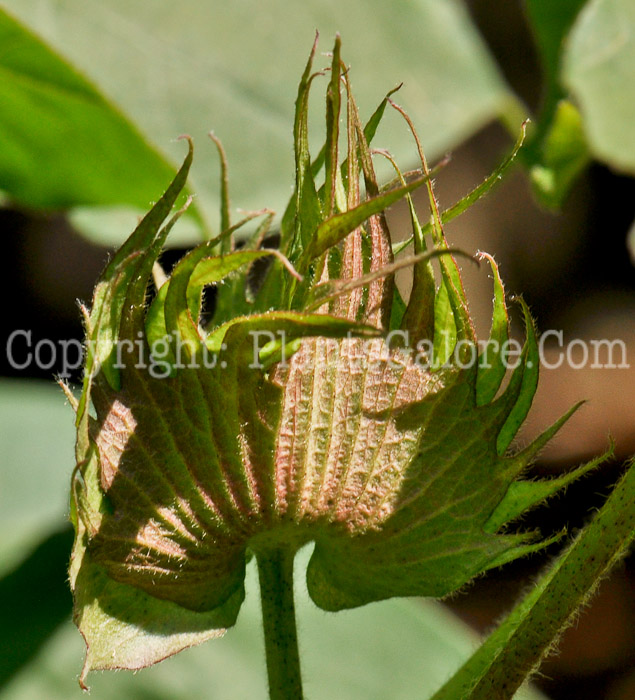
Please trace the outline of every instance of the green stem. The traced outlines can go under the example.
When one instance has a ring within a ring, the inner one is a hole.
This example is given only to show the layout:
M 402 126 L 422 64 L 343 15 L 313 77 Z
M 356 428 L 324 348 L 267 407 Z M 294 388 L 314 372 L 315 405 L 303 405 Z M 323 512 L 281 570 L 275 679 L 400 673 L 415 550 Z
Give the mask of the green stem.
M 293 563 L 295 551 L 284 549 L 266 549 L 256 553 L 259 575 L 267 667 L 271 700 L 303 700 L 293 593 Z

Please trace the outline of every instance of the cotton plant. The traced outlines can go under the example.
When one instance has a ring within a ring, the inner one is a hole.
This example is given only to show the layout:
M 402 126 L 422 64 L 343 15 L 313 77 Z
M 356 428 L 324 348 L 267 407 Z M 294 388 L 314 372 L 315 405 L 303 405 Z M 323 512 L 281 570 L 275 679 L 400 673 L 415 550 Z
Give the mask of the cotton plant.
M 167 237 L 188 203 L 172 214 L 183 193 L 193 155 L 193 143 L 173 182 L 110 261 L 98 281 L 90 311 L 85 309 L 87 355 L 81 397 L 75 401 L 77 440 L 71 515 L 76 534 L 70 570 L 75 621 L 88 647 L 80 684 L 95 669 L 141 669 L 191 646 L 222 635 L 236 621 L 244 596 L 245 564 L 254 557 L 259 573 L 270 696 L 275 699 L 303 697 L 292 584 L 294 554 L 308 542 L 315 545 L 305 576 L 310 597 L 322 610 L 338 611 L 397 596 L 448 596 L 486 571 L 545 547 L 563 534 L 544 539 L 515 523 L 522 514 L 595 466 L 601 458 L 554 480 L 523 479 L 528 466 L 576 407 L 523 449 L 510 447 L 529 410 L 538 380 L 539 360 L 536 332 L 527 306 L 519 299 L 526 335 L 521 354 L 511 363 L 507 301 L 495 260 L 485 253 L 479 259 L 491 269 L 494 294 L 491 334 L 485 343 L 477 341 L 456 257 L 465 254 L 447 247 L 443 225 L 488 191 L 511 165 L 524 136 L 497 170 L 459 203 L 441 213 L 433 192 L 432 175 L 412 123 L 389 92 L 365 125 L 360 118 L 337 38 L 329 70 L 314 71 L 315 44 L 298 88 L 294 126 L 295 190 L 281 222 L 278 247 L 263 247 L 273 214 L 265 209 L 231 223 L 225 153 L 215 136 L 222 164 L 221 234 L 186 253 L 167 277 L 158 262 Z M 614 540 L 598 555 L 598 524 L 582 532 L 596 544 L 577 541 L 483 647 L 438 694 L 438 698 L 511 697 L 603 573 L 627 545 L 634 525 L 631 471 L 612 495 L 626 501 L 599 516 L 627 521 L 613 528 Z M 399 109 L 410 127 L 422 167 L 404 175 L 387 151 L 370 148 L 386 109 Z M 308 95 L 317 79 L 326 81 L 326 138 L 320 153 L 311 157 L 308 141 Z M 411 231 L 395 240 L 385 218 L 386 209 L 401 199 L 408 203 Z M 420 222 L 410 194 L 419 187 L 427 188 L 431 215 Z M 405 302 L 395 282 L 395 273 L 406 266 L 413 269 L 412 292 Z M 394 181 L 381 187 L 374 168 L 378 158 L 394 166 Z M 210 285 L 217 291 L 212 319 L 202 317 L 203 291 Z M 527 650 L 517 632 L 524 624 L 541 630 Z M 578 588 L 567 589 L 568 564 L 577 566 Z M 251 222 L 250 235 L 236 236 Z M 557 609 L 539 607 L 557 599 Z M 583 558 L 595 552 L 594 565 Z

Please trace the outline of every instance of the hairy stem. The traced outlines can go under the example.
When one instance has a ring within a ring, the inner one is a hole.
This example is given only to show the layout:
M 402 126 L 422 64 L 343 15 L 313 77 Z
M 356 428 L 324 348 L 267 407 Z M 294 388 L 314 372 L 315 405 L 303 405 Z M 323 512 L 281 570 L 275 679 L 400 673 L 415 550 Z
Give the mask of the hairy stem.
M 294 550 L 275 548 L 257 552 L 256 557 L 258 566 L 263 618 L 263 625 L 270 695 L 271 700 L 303 700 L 293 593 L 293 570 Z

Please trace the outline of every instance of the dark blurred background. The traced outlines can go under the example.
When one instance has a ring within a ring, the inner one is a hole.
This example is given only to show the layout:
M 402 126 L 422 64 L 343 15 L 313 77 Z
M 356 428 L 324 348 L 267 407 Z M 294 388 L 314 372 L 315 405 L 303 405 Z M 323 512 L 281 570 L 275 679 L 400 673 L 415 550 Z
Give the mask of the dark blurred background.
M 451 243 L 471 252 L 483 249 L 496 256 L 509 293 L 522 293 L 542 329 L 563 330 L 565 339 L 622 338 L 628 347 L 630 369 L 568 369 L 543 371 L 540 387 L 523 440 L 528 440 L 580 398 L 590 399 L 532 469 L 533 475 L 552 475 L 569 469 L 607 448 L 609 430 L 616 441 L 616 458 L 568 489 L 566 494 L 525 518 L 524 526 L 551 533 L 566 526 L 573 533 L 602 502 L 624 467 L 625 459 L 635 451 L 635 272 L 626 247 L 626 236 L 635 216 L 635 181 L 595 164 L 576 184 L 562 211 L 556 215 L 540 211 L 532 198 L 526 176 L 519 169 L 488 198 L 447 228 Z M 43 337 L 58 341 L 83 337 L 77 299 L 89 303 L 94 283 L 109 253 L 74 233 L 62 215 L 41 216 L 25 211 L 0 209 L 0 227 L 3 233 L 3 276 L 12 298 L 3 307 L 3 335 L 19 327 L 33 330 L 33 344 Z M 591 603 L 560 641 L 560 654 L 546 661 L 536 682 L 554 699 L 625 700 L 635 698 L 635 559 L 632 555 L 619 563 Z M 540 105 L 540 71 L 519 1 L 492 4 L 484 0 L 470 0 L 469 5 L 474 18 L 513 88 L 535 113 Z M 558 548 L 486 575 L 447 604 L 480 631 L 488 630 Z M 483 179 L 509 147 L 510 138 L 499 125 L 488 126 L 454 153 L 452 162 L 439 176 L 436 189 L 442 205 L 448 206 Z M 10 599 L 10 591 L 34 584 L 45 566 L 49 590 L 58 600 L 59 617 L 42 620 L 36 609 L 26 624 L 53 625 L 71 609 L 64 568 L 71 534 L 63 533 L 41 546 L 17 572 L 0 583 L 0 606 Z M 465 280 L 479 329 L 487 331 L 491 288 L 485 271 L 465 268 Z M 62 368 L 13 370 L 3 352 L 0 356 L 0 374 L 49 380 Z M 165 256 L 168 266 L 184 251 L 171 251 Z M 393 225 L 402 226 L 400 210 L 392 212 Z

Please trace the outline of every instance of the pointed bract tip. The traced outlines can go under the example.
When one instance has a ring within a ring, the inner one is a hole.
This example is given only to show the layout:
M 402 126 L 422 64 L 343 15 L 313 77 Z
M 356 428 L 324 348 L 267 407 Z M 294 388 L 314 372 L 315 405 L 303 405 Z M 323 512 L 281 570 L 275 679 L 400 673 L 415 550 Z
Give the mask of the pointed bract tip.
M 220 138 L 216 136 L 215 132 L 211 129 L 208 133 L 208 137 L 212 140 L 219 150 L 220 152 L 221 150 L 224 154 L 224 146 L 223 148 L 222 142 Z
M 90 668 L 88 664 L 88 653 L 87 655 L 80 675 L 78 678 L 78 683 L 82 691 L 86 692 L 90 692 L 90 687 L 86 683 L 86 678 L 89 672 L 90 672 Z
M 90 316 L 90 312 L 87 307 L 83 302 L 78 302 L 80 311 L 87 335 L 91 332 Z
M 316 53 L 319 42 L 319 30 L 316 29 L 315 34 L 314 40 L 310 54 L 309 63 L 312 61 Z
M 446 167 L 452 160 L 452 154 L 450 153 L 446 153 L 440 162 L 435 166 L 433 170 L 436 171 Z
M 185 140 L 188 144 L 188 158 L 192 158 L 194 148 L 193 137 L 188 134 L 181 134 L 177 139 L 177 141 Z
M 496 264 L 494 257 L 490 254 L 484 251 L 478 250 L 475 254 L 475 258 L 480 261 L 486 260 L 490 262 L 492 264 Z
M 277 249 L 263 249 L 270 253 L 280 261 L 287 270 L 294 278 L 300 282 L 302 282 L 304 278 L 295 268 L 286 256 Z
M 79 402 L 72 392 L 68 384 L 65 380 L 60 377 L 56 378 L 57 383 L 64 393 L 71 407 L 75 413 L 77 413 Z

